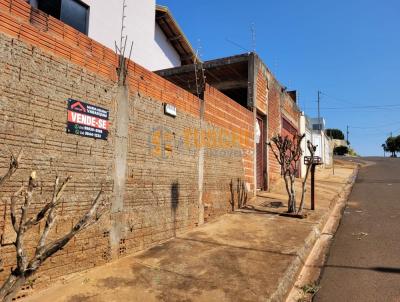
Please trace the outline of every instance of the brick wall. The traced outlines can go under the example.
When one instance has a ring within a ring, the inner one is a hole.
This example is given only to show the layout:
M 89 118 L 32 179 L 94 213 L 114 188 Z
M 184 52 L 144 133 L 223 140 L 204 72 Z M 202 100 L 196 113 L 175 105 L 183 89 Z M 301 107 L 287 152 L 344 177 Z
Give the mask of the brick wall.
M 37 211 L 49 197 L 56 171 L 63 176 L 71 175 L 73 179 L 71 185 L 67 188 L 60 212 L 61 218 L 54 232 L 59 235 L 66 231 L 89 206 L 91 201 L 102 184 L 106 194 L 110 194 L 112 190 L 112 180 L 109 172 L 112 168 L 113 144 L 112 136 L 108 141 L 83 138 L 65 133 L 66 121 L 66 99 L 71 98 L 85 100 L 102 107 L 111 109 L 110 121 L 112 126 L 114 121 L 114 105 L 115 83 L 104 77 L 99 77 L 70 62 L 43 52 L 39 49 L 13 38 L 0 34 L 0 68 L 2 72 L 0 76 L 0 142 L 1 150 L 0 165 L 2 172 L 8 165 L 7 146 L 16 153 L 22 147 L 24 152 L 21 168 L 13 179 L 8 184 L 1 197 L 0 217 L 8 217 L 9 196 L 28 178 L 31 170 L 37 170 L 40 190 L 45 196 L 35 199 L 38 204 L 33 204 L 33 210 Z M 108 236 L 103 237 L 103 232 L 107 232 L 107 216 L 103 224 L 89 230 L 76 238 L 64 249 L 43 266 L 39 280 L 43 281 L 106 262 L 108 249 Z M 5 272 L 0 274 L 0 281 L 8 273 L 15 260 L 13 248 L 4 248 L 1 254 L 5 259 Z M 33 240 L 37 240 L 38 228 L 30 233 L 28 244 L 33 248 Z M 6 238 L 10 239 L 11 230 L 9 221 L 6 221 Z M 110 133 L 114 131 L 111 125 Z
M 268 120 L 268 135 L 267 140 L 270 141 L 272 137 L 278 134 L 285 134 L 284 130 L 282 126 L 283 118 L 287 120 L 294 128 L 298 130 L 300 116 L 300 112 L 296 104 L 290 96 L 263 63 L 259 60 L 257 76 L 257 108 L 259 112 L 267 114 Z M 281 176 L 281 172 L 280 167 L 270 148 L 268 148 L 268 173 L 270 188 L 273 187 L 276 182 Z
M 105 198 L 113 200 L 113 172 L 115 168 L 117 93 L 118 88 L 116 71 L 118 59 L 112 51 L 56 20 L 34 10 L 22 0 L 0 0 L 0 143 L 0 170 L 7 168 L 7 146 L 15 151 L 23 147 L 24 153 L 21 169 L 1 194 L 0 217 L 8 217 L 9 196 L 28 178 L 31 170 L 37 170 L 41 195 L 32 209 L 37 211 L 49 197 L 56 172 L 63 176 L 71 175 L 74 179 L 66 192 L 52 237 L 65 233 L 88 207 L 102 185 Z M 205 96 L 205 121 L 200 120 L 200 99 L 133 62 L 128 62 L 129 113 L 126 164 L 127 168 L 122 212 L 117 215 L 105 215 L 100 222 L 77 237 L 47 262 L 41 269 L 35 284 L 40 287 L 62 276 L 107 262 L 111 259 L 110 234 L 111 225 L 116 218 L 121 226 L 117 257 L 140 250 L 172 237 L 177 233 L 194 227 L 198 223 L 199 179 L 199 152 L 201 145 L 196 140 L 196 134 L 204 130 L 228 135 L 238 132 L 239 147 L 225 144 L 222 151 L 231 153 L 221 156 L 205 152 L 203 197 L 208 220 L 230 211 L 231 187 L 239 181 L 247 181 L 249 190 L 253 189 L 253 166 L 251 152 L 253 141 L 252 114 L 215 89 L 208 87 Z M 67 98 L 79 99 L 110 110 L 110 127 L 108 141 L 98 140 L 65 134 Z M 14 264 L 15 258 L 13 247 L 0 248 L 5 271 L 0 274 L 1 282 Z M 163 114 L 163 103 L 175 104 L 178 113 L 176 119 Z M 0 219 L 0 232 L 9 240 L 13 240 L 9 222 Z M 41 226 L 30 232 L 27 243 L 32 253 Z
M 256 95 L 257 101 L 257 109 L 266 116 L 268 112 L 268 91 L 269 93 L 268 85 L 268 81 L 266 76 L 264 76 L 262 68 L 259 68 L 258 70 L 256 84 L 257 91 Z
M 241 183 L 246 182 L 249 184 L 248 189 L 250 191 L 254 190 L 253 181 L 253 159 L 252 155 L 254 131 L 252 113 L 216 89 L 208 85 L 205 94 L 205 120 L 207 123 L 207 130 L 212 132 L 214 140 L 210 141 L 205 153 L 205 178 L 204 189 L 205 193 L 203 197 L 206 207 L 206 217 L 214 217 L 231 209 L 230 201 L 232 200 L 237 204 L 238 189 Z M 216 127 L 222 127 L 223 132 L 219 132 Z M 208 132 L 208 138 L 210 138 L 210 132 Z
M 280 85 L 275 81 L 273 79 L 269 85 L 268 112 L 269 117 L 268 124 L 268 141 L 276 135 L 281 133 L 281 125 L 282 127 L 281 118 L 281 96 Z M 280 167 L 271 149 L 268 147 L 269 167 L 269 179 L 271 187 L 281 176 L 281 172 Z
M 0 27 L 2 32 L 10 35 L 57 56 L 58 57 L 67 59 L 74 63 L 83 67 L 99 75 L 115 81 L 116 77 L 115 69 L 117 65 L 117 57 L 113 51 L 93 40 L 71 27 L 50 16 L 43 14 L 33 8 L 23 0 L 0 0 Z

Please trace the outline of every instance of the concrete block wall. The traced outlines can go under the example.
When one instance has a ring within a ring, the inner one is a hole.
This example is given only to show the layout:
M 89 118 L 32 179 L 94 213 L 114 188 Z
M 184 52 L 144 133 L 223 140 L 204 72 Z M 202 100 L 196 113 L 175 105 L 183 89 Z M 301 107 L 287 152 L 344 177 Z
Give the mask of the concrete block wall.
M 65 233 L 87 209 L 101 186 L 104 191 L 104 197 L 111 202 L 110 212 L 97 224 L 78 236 L 46 263 L 40 270 L 34 283 L 36 288 L 71 273 L 86 269 L 143 249 L 173 237 L 178 233 L 194 227 L 199 223 L 199 198 L 205 205 L 206 221 L 231 210 L 230 204 L 232 197 L 231 185 L 244 180 L 249 191 L 254 189 L 252 163 L 253 125 L 252 114 L 215 89 L 207 87 L 204 98 L 205 114 L 201 114 L 201 100 L 133 62 L 127 62 L 128 75 L 123 108 L 121 104 L 121 89 L 117 80 L 118 58 L 113 52 L 57 20 L 34 11 L 22 0 L 0 0 L 0 140 L 0 171 L 6 169 L 8 164 L 7 147 L 15 151 L 23 148 L 24 154 L 21 168 L 0 195 L 0 232 L 8 241 L 13 239 L 8 219 L 10 195 L 26 180 L 33 169 L 37 171 L 41 186 L 32 211 L 37 211 L 49 197 L 56 172 L 61 176 L 71 175 L 74 179 L 67 190 L 59 213 L 60 217 L 51 237 L 55 237 Z M 108 109 L 110 114 L 109 140 L 97 140 L 66 134 L 67 98 L 77 99 Z M 223 145 L 223 152 L 241 152 L 221 158 L 205 151 L 203 165 L 199 158 L 201 146 L 188 143 L 204 130 L 211 130 L 228 135 L 239 132 L 239 147 L 227 144 Z M 1 248 L 1 257 L 5 260 L 4 272 L 0 274 L 0 283 L 15 263 L 15 256 L 13 247 Z M 40 230 L 40 226 L 29 234 L 27 244 L 31 254 Z M 164 114 L 164 102 L 177 107 L 177 116 L 173 118 Z M 121 115 L 126 118 L 127 135 L 120 136 Z M 123 155 L 123 170 L 117 158 L 120 151 Z M 116 178 L 122 179 L 122 189 L 116 185 Z M 202 165 L 204 171 L 201 182 L 199 170 Z M 122 202 L 116 204 L 119 194 Z

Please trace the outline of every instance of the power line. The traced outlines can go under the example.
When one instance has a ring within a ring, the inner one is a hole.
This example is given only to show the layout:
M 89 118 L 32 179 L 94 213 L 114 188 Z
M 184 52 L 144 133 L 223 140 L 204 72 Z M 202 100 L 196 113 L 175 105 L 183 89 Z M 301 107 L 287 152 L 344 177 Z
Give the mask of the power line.
M 365 109 L 400 109 L 400 104 L 387 104 L 385 105 L 372 105 L 356 106 L 338 107 L 322 107 L 319 109 L 330 110 L 340 110 Z
M 237 43 L 236 42 L 231 40 L 227 38 L 225 40 L 235 46 L 249 53 L 251 52 L 250 50 Z
M 353 132 L 357 132 L 359 134 L 366 134 L 370 136 L 371 135 L 389 135 L 390 131 L 391 130 L 385 129 L 387 130 L 381 130 L 373 131 L 373 129 L 359 129 L 355 128 L 357 129 L 352 129 Z M 399 133 L 400 132 L 400 128 L 393 131 L 391 132 L 395 133 Z
M 372 126 L 350 126 L 350 128 L 355 129 L 371 129 L 384 128 L 394 125 L 400 124 L 400 121 L 396 121 L 398 122 L 395 122 L 387 124 Z
M 337 101 L 341 103 L 356 105 L 358 104 L 354 103 L 351 101 L 341 98 L 340 98 L 327 94 L 323 92 L 322 93 L 323 95 L 329 98 Z
M 333 110 L 340 109 L 360 109 L 367 108 L 376 109 L 385 108 L 400 107 L 399 103 L 394 104 L 376 105 L 358 105 L 361 103 L 356 103 L 344 98 L 339 98 L 335 96 L 333 96 L 324 92 L 320 91 L 319 93 L 327 98 L 335 100 L 341 103 L 353 105 L 353 106 L 334 107 L 330 107 L 322 108 L 321 109 Z
M 340 107 L 328 107 L 324 109 L 344 109 L 342 108 L 349 109 L 357 109 L 368 108 L 372 109 L 389 108 L 400 107 L 400 104 L 389 104 L 385 105 L 370 105 L 358 106 Z

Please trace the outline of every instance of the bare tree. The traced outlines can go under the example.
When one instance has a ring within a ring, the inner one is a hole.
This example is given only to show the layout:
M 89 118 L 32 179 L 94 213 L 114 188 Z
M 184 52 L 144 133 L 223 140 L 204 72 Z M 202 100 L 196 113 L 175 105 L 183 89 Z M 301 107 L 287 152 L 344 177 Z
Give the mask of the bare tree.
M 268 144 L 271 149 L 281 168 L 282 175 L 285 182 L 285 187 L 288 194 L 288 213 L 296 213 L 297 208 L 296 205 L 296 195 L 295 180 L 299 170 L 299 162 L 302 156 L 303 152 L 301 147 L 301 143 L 305 136 L 306 135 L 295 135 L 292 139 L 286 136 L 277 135 L 270 140 L 273 142 Z M 310 165 L 307 169 L 306 176 L 303 181 L 302 186 L 302 193 L 300 206 L 297 214 L 301 213 L 304 203 L 304 199 L 306 187 L 306 183 L 310 168 Z M 314 154 L 315 149 L 311 142 L 307 141 L 307 145 L 311 153 Z M 314 150 L 312 153 L 311 150 Z
M 67 234 L 48 243 L 48 236 L 54 225 L 57 217 L 57 207 L 60 203 L 61 197 L 71 178 L 67 177 L 60 185 L 60 179 L 57 175 L 54 182 L 52 197 L 36 215 L 29 217 L 29 208 L 34 198 L 34 192 L 37 187 L 36 171 L 32 171 L 27 186 L 22 185 L 11 197 L 10 212 L 12 226 L 16 234 L 16 240 L 5 244 L 2 235 L 0 247 L 10 245 L 15 246 L 16 252 L 16 267 L 12 269 L 10 274 L 3 284 L 0 288 L 0 300 L 4 302 L 10 302 L 15 295 L 30 277 L 36 273 L 39 268 L 47 259 L 60 250 L 77 234 L 96 222 L 106 210 L 107 206 L 102 200 L 101 196 L 103 192 L 100 190 L 94 199 L 89 210 L 80 219 Z M 44 227 L 41 233 L 33 256 L 29 259 L 25 245 L 25 236 L 28 230 L 37 225 L 42 221 L 46 221 Z M 0 180 L 0 189 L 4 184 L 18 169 L 21 157 L 21 153 L 17 157 L 11 155 L 10 164 L 8 170 Z M 17 202 L 22 200 L 22 207 L 17 211 Z
M 291 139 L 287 136 L 283 137 L 280 135 L 276 135 L 271 140 L 274 145 L 272 145 L 270 141 L 269 145 L 274 155 L 278 162 L 281 167 L 281 171 L 285 182 L 285 187 L 288 194 L 288 213 L 296 213 L 296 199 L 295 178 L 299 168 L 298 164 L 302 154 L 301 145 L 304 135 L 295 135 L 293 139 Z
M 311 169 L 312 165 L 313 161 L 314 162 L 316 147 L 309 141 L 307 141 L 307 149 L 309 150 L 310 156 L 309 163 L 307 166 L 306 173 L 304 178 L 302 182 L 302 192 L 301 199 L 297 214 L 301 214 L 302 211 L 304 206 L 304 199 L 306 191 L 306 185 L 309 173 Z

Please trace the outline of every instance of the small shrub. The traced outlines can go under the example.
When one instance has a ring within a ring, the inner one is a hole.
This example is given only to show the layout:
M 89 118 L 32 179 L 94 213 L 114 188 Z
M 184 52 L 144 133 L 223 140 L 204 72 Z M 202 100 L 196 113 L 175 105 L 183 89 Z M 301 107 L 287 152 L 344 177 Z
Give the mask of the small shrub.
M 345 146 L 337 146 L 339 147 L 335 147 L 333 153 L 334 151 L 334 155 L 344 155 L 349 153 L 349 148 Z

